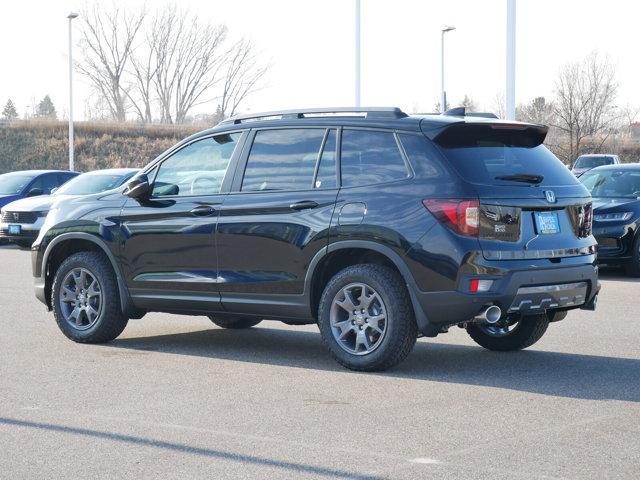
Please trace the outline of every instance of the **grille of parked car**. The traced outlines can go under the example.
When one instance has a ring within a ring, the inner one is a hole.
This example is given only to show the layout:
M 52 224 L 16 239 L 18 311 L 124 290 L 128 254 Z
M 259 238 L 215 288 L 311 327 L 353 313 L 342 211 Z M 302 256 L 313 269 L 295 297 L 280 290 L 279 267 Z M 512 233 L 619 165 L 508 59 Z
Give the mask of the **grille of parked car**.
M 6 212 L 2 212 L 1 221 L 5 223 L 25 223 L 30 224 L 36 222 L 37 218 L 36 214 L 31 212 Z

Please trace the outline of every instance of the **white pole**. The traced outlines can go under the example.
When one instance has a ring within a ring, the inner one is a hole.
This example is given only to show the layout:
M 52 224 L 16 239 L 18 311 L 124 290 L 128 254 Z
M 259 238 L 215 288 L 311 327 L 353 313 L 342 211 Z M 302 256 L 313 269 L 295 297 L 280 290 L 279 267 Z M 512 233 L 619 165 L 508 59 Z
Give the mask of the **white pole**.
M 446 111 L 446 104 L 445 81 L 445 62 L 444 55 L 445 57 L 444 42 L 445 32 L 444 28 L 441 32 L 441 103 L 440 101 L 441 109 L 442 114 Z
M 69 25 L 68 35 L 69 45 L 68 44 L 69 52 L 68 54 L 69 58 L 69 114 L 68 112 L 69 122 L 69 170 L 74 172 L 74 136 L 73 113 L 73 71 L 72 48 L 72 20 L 79 15 L 75 13 L 71 13 L 68 15 Z
M 515 120 L 515 68 L 516 54 L 515 50 L 516 28 L 516 0 L 507 0 L 507 24 L 506 67 L 506 118 L 509 120 Z
M 360 5 L 360 0 L 355 0 L 355 106 L 360 108 L 361 102 L 361 46 Z

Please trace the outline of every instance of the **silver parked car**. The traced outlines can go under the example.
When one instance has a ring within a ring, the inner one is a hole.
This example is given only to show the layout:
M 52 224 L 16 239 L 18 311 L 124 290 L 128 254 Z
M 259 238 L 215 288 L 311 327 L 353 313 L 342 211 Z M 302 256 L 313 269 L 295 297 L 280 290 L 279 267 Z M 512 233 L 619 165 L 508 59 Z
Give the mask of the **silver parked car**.
M 578 157 L 575 162 L 571 171 L 577 177 L 590 170 L 596 167 L 607 165 L 621 164 L 618 155 L 608 154 L 585 154 Z

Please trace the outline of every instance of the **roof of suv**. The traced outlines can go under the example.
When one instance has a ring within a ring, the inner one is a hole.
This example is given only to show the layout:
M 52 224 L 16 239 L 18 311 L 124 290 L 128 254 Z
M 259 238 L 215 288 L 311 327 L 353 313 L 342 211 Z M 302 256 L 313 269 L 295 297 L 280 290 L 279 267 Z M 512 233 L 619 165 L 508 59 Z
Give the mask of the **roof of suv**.
M 449 110 L 443 114 L 434 113 L 409 115 L 396 107 L 371 107 L 365 108 L 353 107 L 341 108 L 315 108 L 277 111 L 238 115 L 222 121 L 214 129 L 210 129 L 205 132 L 244 128 L 300 125 L 304 123 L 320 125 L 365 126 L 383 128 L 389 128 L 418 131 L 423 130 L 439 129 L 448 125 L 464 123 L 476 124 L 483 123 L 542 127 L 542 126 L 513 121 L 500 120 L 494 114 L 486 113 L 466 113 L 464 107 Z

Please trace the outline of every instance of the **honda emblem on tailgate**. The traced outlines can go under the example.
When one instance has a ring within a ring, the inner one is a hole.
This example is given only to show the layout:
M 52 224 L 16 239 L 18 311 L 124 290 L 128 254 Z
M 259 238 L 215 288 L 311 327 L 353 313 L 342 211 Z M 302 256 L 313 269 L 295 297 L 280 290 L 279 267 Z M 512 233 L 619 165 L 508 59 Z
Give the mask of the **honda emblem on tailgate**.
M 546 195 L 546 200 L 550 203 L 556 203 L 556 197 L 554 192 L 550 190 L 546 190 L 548 191 L 544 191 L 545 197 Z

